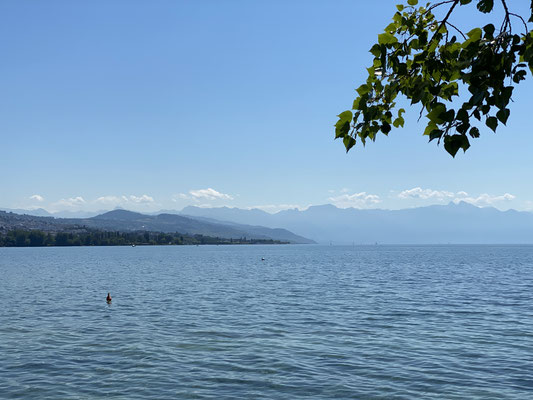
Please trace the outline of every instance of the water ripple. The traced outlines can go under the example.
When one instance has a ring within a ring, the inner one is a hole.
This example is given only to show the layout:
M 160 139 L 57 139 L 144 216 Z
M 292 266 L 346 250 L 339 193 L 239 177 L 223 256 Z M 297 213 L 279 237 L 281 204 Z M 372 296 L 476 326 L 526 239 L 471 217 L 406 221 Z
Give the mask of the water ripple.
M 385 246 L 339 247 L 327 246 L 141 247 L 131 248 L 78 248 L 0 249 L 0 302 L 0 398 L 4 399 L 146 399 L 250 399 L 352 399 L 357 398 L 380 399 L 522 399 L 533 398 L 533 246 Z M 104 300 L 108 290 L 115 298 L 110 306 Z

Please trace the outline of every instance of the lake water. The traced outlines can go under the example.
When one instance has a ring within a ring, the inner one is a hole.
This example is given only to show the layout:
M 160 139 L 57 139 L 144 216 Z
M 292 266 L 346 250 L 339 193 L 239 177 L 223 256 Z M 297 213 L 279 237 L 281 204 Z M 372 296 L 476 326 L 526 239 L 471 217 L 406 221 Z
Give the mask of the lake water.
M 210 246 L 43 248 L 1 248 L 0 258 L 0 399 L 309 399 L 533 399 L 533 246 L 378 246 L 279 246 Z M 110 306 L 105 300 L 108 290 L 114 298 Z

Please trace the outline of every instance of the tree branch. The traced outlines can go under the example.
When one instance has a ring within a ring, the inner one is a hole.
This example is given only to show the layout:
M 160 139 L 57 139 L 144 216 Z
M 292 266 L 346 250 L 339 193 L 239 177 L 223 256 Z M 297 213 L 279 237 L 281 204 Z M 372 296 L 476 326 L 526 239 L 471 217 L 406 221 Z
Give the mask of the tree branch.
M 446 24 L 450 26 L 456 30 L 459 34 L 461 34 L 464 39 L 467 40 L 467 38 L 464 33 L 460 30 L 454 25 L 449 22 L 446 22 Z
M 527 24 L 523 18 L 521 16 L 514 13 L 509 13 L 509 15 L 513 16 L 520 19 L 522 22 L 524 26 L 525 30 L 525 35 L 527 35 L 529 31 Z
M 460 0 L 453 0 L 453 4 L 448 11 L 448 12 L 444 18 L 441 22 L 430 41 L 428 43 L 428 48 L 429 46 L 429 45 L 435 38 L 439 33 L 440 29 L 444 26 L 452 13 L 454 9 L 459 3 Z M 501 0 L 503 1 L 505 0 Z
M 501 32 L 505 31 L 508 26 L 511 33 L 512 32 L 512 28 L 509 16 L 510 14 L 508 7 L 506 3 L 506 0 L 501 0 L 501 2 L 503 6 L 505 11 L 505 15 L 504 20 L 502 23 L 502 25 L 500 30 Z

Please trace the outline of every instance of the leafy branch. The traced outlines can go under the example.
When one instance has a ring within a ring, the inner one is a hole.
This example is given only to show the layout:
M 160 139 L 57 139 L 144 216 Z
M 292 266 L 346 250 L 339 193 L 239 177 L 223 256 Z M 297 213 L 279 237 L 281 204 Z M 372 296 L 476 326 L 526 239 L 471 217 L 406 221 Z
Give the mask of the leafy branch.
M 342 138 L 347 152 L 360 140 L 364 146 L 368 139 L 374 141 L 379 132 L 387 135 L 393 128 L 404 127 L 403 108 L 396 109 L 396 97 L 401 94 L 414 105 L 421 104 L 420 116 L 425 115 L 428 121 L 424 133 L 431 141 L 437 139 L 437 143 L 443 141 L 445 150 L 454 157 L 459 149 L 467 150 L 470 146 L 470 139 L 480 137 L 480 122 L 495 132 L 499 124 L 506 124 L 510 114 L 508 107 L 515 85 L 525 79 L 528 68 L 533 74 L 533 36 L 524 18 L 510 11 L 505 0 L 500 0 L 504 10 L 504 16 L 499 31 L 491 24 L 473 29 L 465 34 L 450 21 L 452 14 L 461 6 L 467 6 L 473 0 L 447 0 L 417 8 L 418 0 L 407 0 L 407 6 L 399 4 L 391 22 L 378 37 L 378 42 L 370 50 L 374 58 L 365 83 L 356 89 L 358 96 L 354 101 L 352 109 L 341 113 L 335 127 L 335 138 Z M 493 12 L 494 0 L 477 0 L 477 9 L 484 14 Z M 520 19 L 525 29 L 524 35 L 513 34 L 511 16 Z M 449 6 L 443 19 L 438 20 L 433 12 L 445 5 Z M 461 35 L 463 42 L 454 35 L 450 36 L 449 27 Z M 528 22 L 533 22 L 533 1 Z M 467 88 L 469 93 L 460 93 L 459 88 Z

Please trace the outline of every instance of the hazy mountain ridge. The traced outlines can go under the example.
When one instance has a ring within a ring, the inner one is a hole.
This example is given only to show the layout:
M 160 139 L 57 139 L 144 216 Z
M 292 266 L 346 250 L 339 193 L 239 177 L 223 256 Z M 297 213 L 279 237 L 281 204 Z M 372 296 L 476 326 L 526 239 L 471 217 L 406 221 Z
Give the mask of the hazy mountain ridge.
M 533 243 L 533 213 L 513 210 L 501 211 L 491 207 L 480 208 L 464 202 L 398 210 L 339 208 L 329 204 L 311 207 L 302 211 L 295 209 L 286 210 L 273 214 L 257 209 L 250 210 L 224 207 L 214 208 L 185 207 L 181 212 L 172 210 L 154 215 L 142 214 L 124 210 L 115 210 L 88 219 L 17 216 L 18 224 L 28 225 L 28 218 L 44 218 L 38 222 L 48 229 L 57 229 L 58 224 L 72 228 L 81 225 L 97 229 L 116 230 L 144 230 L 198 234 L 228 238 L 252 237 L 259 239 L 271 239 L 301 243 L 308 243 L 314 241 L 321 243 L 348 244 L 354 243 L 361 244 L 388 243 L 394 244 L 477 243 Z M 3 222 L 0 214 L 0 229 Z
M 125 210 L 115 210 L 89 218 L 64 218 L 42 217 L 9 213 L 0 211 L 0 233 L 16 228 L 28 230 L 37 229 L 47 232 L 70 231 L 85 228 L 118 231 L 153 231 L 170 233 L 177 232 L 193 235 L 198 234 L 216 237 L 238 239 L 243 237 L 257 239 L 270 239 L 296 243 L 313 243 L 309 239 L 296 235 L 284 229 L 275 229 L 257 226 L 251 226 L 236 224 L 228 224 L 209 222 L 179 215 L 168 214 L 148 215 Z
M 183 209 L 182 213 L 197 217 L 207 217 L 225 221 L 233 220 L 237 222 L 247 219 L 251 223 L 259 223 L 264 226 L 278 226 L 321 243 L 358 243 L 362 244 L 383 243 L 411 244 L 440 243 L 533 243 L 533 213 L 513 210 L 501 211 L 491 207 L 481 208 L 462 202 L 399 210 L 338 208 L 330 204 L 310 207 L 303 211 L 293 209 L 271 214 L 258 210 L 244 210 L 224 208 L 213 208 L 209 209 L 189 206 Z
M 28 209 L 18 209 L 0 208 L 0 210 L 9 213 L 13 213 L 22 215 L 26 215 L 43 217 L 66 218 L 90 218 L 106 211 L 66 211 L 50 212 L 42 208 Z
M 58 231 L 73 232 L 77 231 L 81 228 L 77 224 L 63 223 L 58 223 L 58 219 L 51 217 L 43 217 L 24 214 L 19 214 L 11 212 L 0 211 L 0 233 L 6 233 L 10 230 L 16 229 L 29 230 L 40 230 L 46 232 L 60 232 Z

